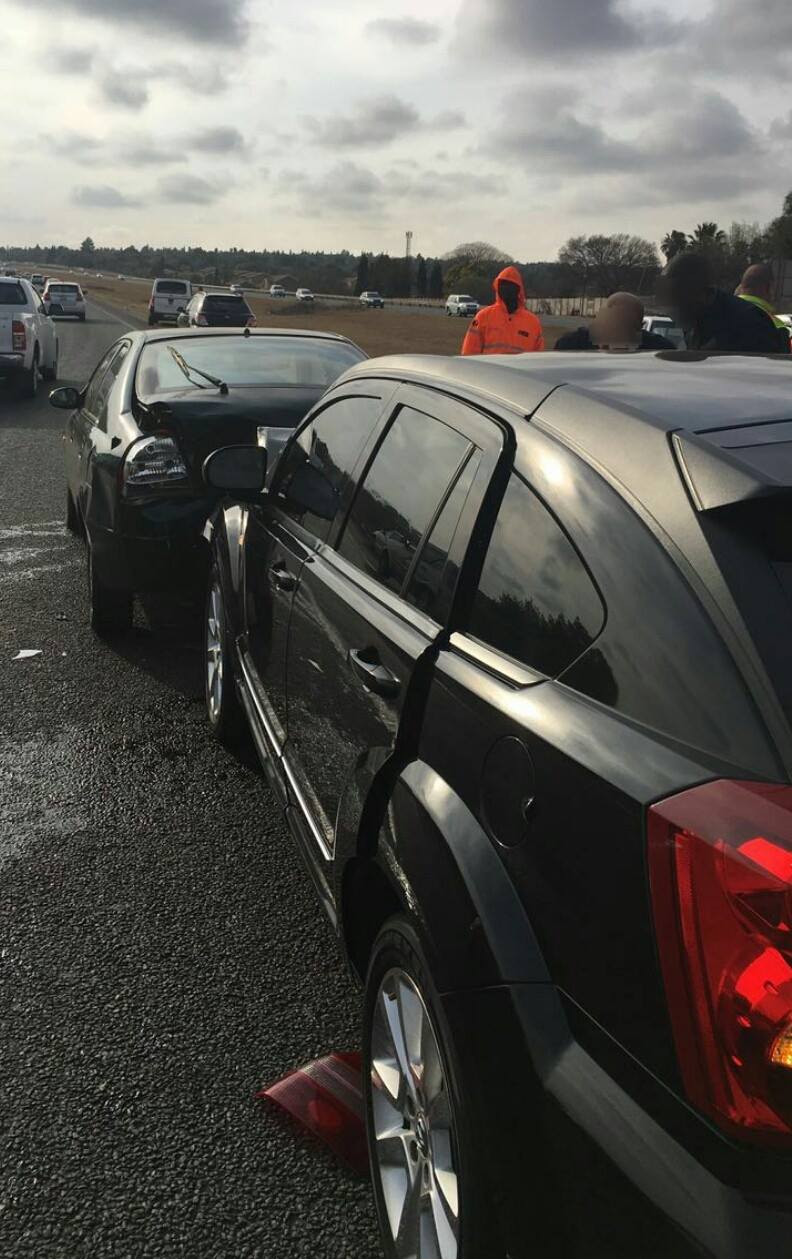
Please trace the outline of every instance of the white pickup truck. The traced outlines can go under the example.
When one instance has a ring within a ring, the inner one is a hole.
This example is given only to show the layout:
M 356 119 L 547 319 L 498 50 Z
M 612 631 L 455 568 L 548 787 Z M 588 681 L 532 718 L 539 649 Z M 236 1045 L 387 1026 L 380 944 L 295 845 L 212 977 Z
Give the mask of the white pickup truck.
M 0 277 L 0 376 L 18 382 L 23 396 L 32 398 L 36 396 L 40 379 L 56 381 L 58 370 L 58 342 L 55 324 L 45 312 L 41 299 L 29 281 L 22 278 Z

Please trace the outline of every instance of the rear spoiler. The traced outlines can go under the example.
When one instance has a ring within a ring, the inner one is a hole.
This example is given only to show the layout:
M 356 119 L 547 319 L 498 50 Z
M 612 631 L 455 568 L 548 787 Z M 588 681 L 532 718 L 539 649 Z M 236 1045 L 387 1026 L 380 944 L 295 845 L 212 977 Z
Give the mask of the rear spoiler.
M 708 512 L 756 500 L 792 494 L 792 435 L 788 424 L 757 426 L 750 437 L 743 428 L 745 444 L 724 446 L 719 441 L 727 439 L 728 430 L 705 435 L 682 431 L 672 433 L 672 449 L 682 476 L 697 512 Z M 776 440 L 768 440 L 768 428 L 775 429 Z

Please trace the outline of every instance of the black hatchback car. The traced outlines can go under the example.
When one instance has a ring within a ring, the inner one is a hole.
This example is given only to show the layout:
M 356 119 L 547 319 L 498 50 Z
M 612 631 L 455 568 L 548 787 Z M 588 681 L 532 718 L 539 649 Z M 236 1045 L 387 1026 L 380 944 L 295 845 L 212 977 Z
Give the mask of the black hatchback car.
M 220 293 L 201 291 L 193 295 L 184 312 L 177 317 L 178 326 L 215 327 L 233 327 L 237 328 L 252 327 L 256 326 L 256 317 L 241 293 L 224 292 Z
M 101 634 L 123 631 L 131 622 L 134 593 L 204 586 L 207 548 L 201 532 L 216 499 L 208 493 L 200 471 L 209 452 L 229 442 L 256 442 L 260 430 L 292 430 L 332 382 L 348 368 L 365 358 L 363 351 L 342 336 L 293 330 L 169 330 L 126 333 L 108 349 L 84 388 L 55 389 L 49 401 L 71 412 L 64 430 L 67 526 L 86 540 L 92 627 Z
M 261 450 L 218 450 L 204 467 L 208 484 L 231 495 L 209 522 L 213 558 L 206 617 L 207 709 L 214 732 L 229 740 L 248 722 L 273 788 L 366 995 L 363 1033 L 369 1148 L 386 1255 L 471 1259 L 555 1255 L 775 1259 L 790 1252 L 792 1195 L 792 362 L 669 354 L 534 356 L 371 360 L 340 379 L 283 450 L 264 491 Z M 398 538 L 399 563 L 382 564 L 383 538 Z

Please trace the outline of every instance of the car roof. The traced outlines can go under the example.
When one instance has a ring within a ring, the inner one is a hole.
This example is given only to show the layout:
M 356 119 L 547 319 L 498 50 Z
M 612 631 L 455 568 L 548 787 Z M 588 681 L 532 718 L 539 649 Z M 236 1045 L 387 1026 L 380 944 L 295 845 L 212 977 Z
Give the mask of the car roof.
M 684 351 L 663 351 L 656 353 L 599 353 L 549 352 L 532 354 L 450 357 L 411 355 L 374 358 L 351 370 L 356 374 L 398 376 L 426 381 L 440 388 L 476 392 L 529 416 L 550 393 L 563 387 L 630 414 L 645 424 L 667 432 L 681 428 L 698 432 L 755 422 L 792 418 L 792 356 L 701 354 Z

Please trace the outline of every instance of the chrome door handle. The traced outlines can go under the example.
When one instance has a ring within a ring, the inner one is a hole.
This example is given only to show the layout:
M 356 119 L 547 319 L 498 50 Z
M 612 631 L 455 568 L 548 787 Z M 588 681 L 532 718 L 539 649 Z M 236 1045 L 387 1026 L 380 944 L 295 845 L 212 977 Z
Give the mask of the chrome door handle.
M 361 649 L 350 649 L 347 654 L 347 660 L 356 676 L 372 691 L 386 698 L 392 698 L 399 694 L 401 684 L 398 678 L 383 665 L 375 648 L 368 647 Z

